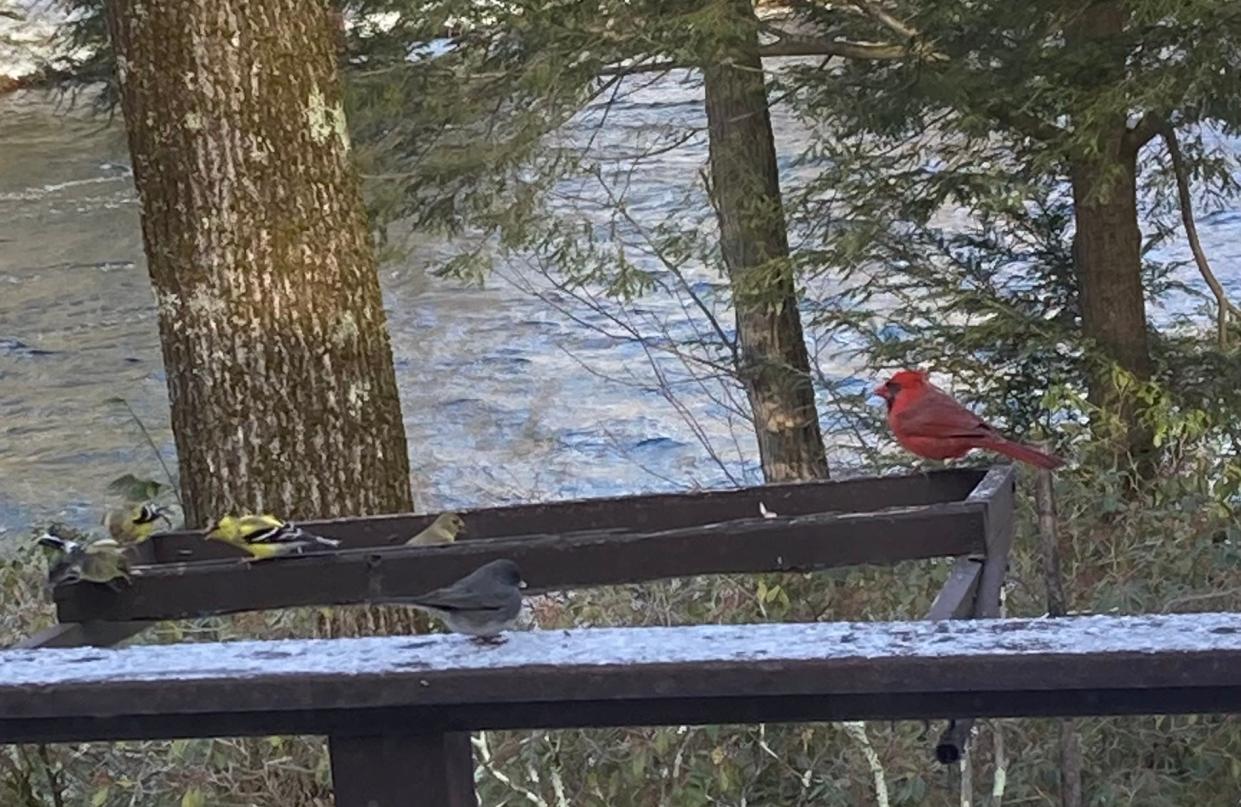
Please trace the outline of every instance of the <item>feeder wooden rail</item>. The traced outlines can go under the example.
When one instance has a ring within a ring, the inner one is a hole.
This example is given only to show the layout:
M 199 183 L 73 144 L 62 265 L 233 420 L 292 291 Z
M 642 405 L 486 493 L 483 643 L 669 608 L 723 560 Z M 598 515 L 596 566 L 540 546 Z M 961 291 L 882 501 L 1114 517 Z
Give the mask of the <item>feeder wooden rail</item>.
M 590 531 L 653 532 L 759 517 L 761 502 L 768 511 L 784 516 L 836 513 L 864 513 L 887 509 L 965 501 L 989 472 L 1012 474 L 1010 465 L 993 468 L 960 468 L 883 477 L 786 483 L 735 489 L 634 495 L 522 504 L 462 511 L 469 529 L 461 541 L 517 536 L 552 535 Z M 341 541 L 343 548 L 390 548 L 420 531 L 434 520 L 434 514 L 399 514 L 298 522 L 312 531 Z M 179 531 L 145 543 L 146 562 L 161 563 L 237 558 L 237 550 L 214 542 L 204 542 L 200 531 Z
M 1241 712 L 1241 614 L 1184 615 L 870 623 L 827 623 L 594 629 L 513 633 L 503 645 L 484 646 L 459 635 L 134 646 L 122 649 L 11 650 L 0 652 L 0 742 L 66 742 L 125 739 L 287 734 L 328 734 L 336 765 L 366 764 L 382 771 L 385 752 L 400 756 L 412 748 L 442 749 L 466 730 L 936 718 L 962 713 L 999 717 Z M 442 766 L 436 773 L 404 756 L 390 761 L 407 796 L 446 787 Z M 415 800 L 428 806 L 457 804 L 443 797 Z M 411 763 L 434 782 L 410 779 Z M 413 804 L 380 796 L 375 805 Z
M 655 532 L 612 534 L 577 533 L 463 541 L 443 547 L 406 547 L 347 550 L 250 564 L 237 559 L 140 567 L 129 587 L 117 593 L 98 586 L 73 586 L 72 595 L 59 600 L 61 621 L 78 621 L 90 618 L 116 620 L 160 620 L 296 606 L 351 604 L 419 594 L 446 585 L 496 558 L 511 558 L 523 569 L 532 593 L 693 575 L 774 571 L 811 571 L 837 567 L 984 552 L 985 503 L 959 502 L 860 514 L 820 514 L 766 519 L 762 517 Z
M 142 622 L 296 606 L 351 604 L 419 594 L 452 582 L 493 558 L 508 557 L 519 563 L 533 591 L 572 589 L 703 574 L 808 571 L 859 564 L 889 564 L 905 560 L 988 553 L 988 522 L 1010 520 L 1012 471 L 1008 466 L 876 479 L 794 484 L 730 491 L 588 500 L 464 511 L 469 533 L 449 547 L 406 547 L 389 543 L 389 538 L 413 535 L 434 516 L 394 516 L 306 523 L 306 528 L 342 541 L 342 551 L 243 565 L 240 551 L 202 540 L 202 533 L 183 533 L 148 541 L 155 562 L 137 567 L 132 585 L 118 593 L 92 584 L 57 588 L 58 619 L 63 623 L 88 621 Z M 760 501 L 777 517 L 759 517 Z

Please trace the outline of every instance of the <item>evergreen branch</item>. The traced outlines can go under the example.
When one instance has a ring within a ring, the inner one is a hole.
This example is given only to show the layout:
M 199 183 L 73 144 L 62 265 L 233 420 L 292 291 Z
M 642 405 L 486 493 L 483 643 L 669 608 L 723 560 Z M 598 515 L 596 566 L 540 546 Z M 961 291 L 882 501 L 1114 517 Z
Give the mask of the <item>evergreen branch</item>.
M 917 55 L 917 51 L 903 45 L 888 43 L 852 41 L 822 37 L 808 37 L 783 34 L 773 29 L 766 29 L 770 33 L 777 33 L 778 39 L 774 42 L 760 45 L 758 49 L 761 58 L 809 56 L 836 57 L 873 61 L 895 61 Z M 601 76 L 622 76 L 642 73 L 701 68 L 694 61 L 668 60 L 659 60 L 623 66 L 609 66 L 599 71 Z M 941 54 L 930 54 L 933 59 L 943 59 Z
M 895 44 L 852 41 L 829 38 L 808 37 L 784 35 L 775 42 L 759 46 L 760 57 L 799 56 L 836 56 L 853 59 L 877 61 L 894 61 L 916 55 L 915 51 L 904 45 Z
M 889 29 L 902 39 L 913 40 L 919 37 L 919 32 L 898 20 L 875 3 L 870 0 L 852 0 L 852 4 L 865 14 Z
M 1053 141 L 1067 134 L 1065 130 L 1034 115 L 1020 110 L 1008 109 L 998 105 L 992 104 L 985 107 L 983 111 L 1002 125 L 1033 139 L 1045 142 Z
M 1219 344 L 1221 348 L 1226 348 L 1228 333 L 1228 320 L 1230 316 L 1241 317 L 1241 310 L 1227 298 L 1226 292 L 1213 272 L 1200 242 L 1192 210 L 1189 182 L 1175 130 L 1171 125 L 1161 121 L 1158 128 L 1168 148 L 1176 183 L 1183 224 L 1192 254 L 1199 270 L 1215 298 L 1218 306 L 1217 325 Z

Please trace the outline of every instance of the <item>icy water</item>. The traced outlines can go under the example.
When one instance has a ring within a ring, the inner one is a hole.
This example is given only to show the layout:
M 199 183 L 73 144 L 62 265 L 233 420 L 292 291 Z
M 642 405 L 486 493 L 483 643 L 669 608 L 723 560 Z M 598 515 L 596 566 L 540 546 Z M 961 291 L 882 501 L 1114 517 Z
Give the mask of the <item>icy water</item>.
M 752 439 L 742 423 L 727 418 L 728 405 L 690 384 L 679 390 L 679 399 L 722 452 L 722 465 L 706 453 L 683 416 L 657 392 L 642 349 L 599 332 L 619 330 L 602 315 L 586 313 L 577 323 L 510 282 L 526 269 L 501 265 L 484 290 L 431 277 L 453 246 L 424 240 L 411 255 L 381 267 L 418 506 L 425 509 L 527 499 L 607 495 L 691 485 L 718 486 L 735 479 L 757 480 Z M 18 94 L 0 99 L 0 543 L 49 518 L 94 525 L 108 481 L 125 472 L 159 477 L 160 468 L 123 406 L 108 401 L 121 395 L 148 429 L 168 464 L 176 468 L 155 314 L 144 262 L 137 206 L 122 129 L 82 115 L 60 114 L 42 96 Z M 701 198 L 684 201 L 707 157 L 702 136 L 648 162 L 628 180 L 632 214 L 646 224 L 671 215 L 710 220 Z M 630 95 L 611 109 L 606 139 L 595 148 L 629 149 L 665 130 L 704 125 L 700 92 L 675 78 Z M 1222 280 L 1241 298 L 1241 207 L 1201 217 L 1201 237 Z M 678 304 L 660 296 L 636 301 L 622 313 L 638 324 L 661 321 L 677 335 L 690 332 L 689 319 Z M 782 153 L 795 154 L 805 134 L 778 112 L 774 124 Z M 831 377 L 871 380 L 865 368 L 829 364 L 821 369 Z M 689 280 L 708 296 L 720 278 L 689 266 Z M 1160 318 L 1193 311 L 1198 302 L 1183 297 L 1153 314 Z M 571 191 L 599 201 L 603 192 L 585 182 Z M 784 160 L 785 180 L 796 180 L 792 160 Z M 1200 286 L 1193 269 L 1184 269 L 1184 280 Z M 1187 256 L 1183 245 L 1173 244 L 1165 252 Z

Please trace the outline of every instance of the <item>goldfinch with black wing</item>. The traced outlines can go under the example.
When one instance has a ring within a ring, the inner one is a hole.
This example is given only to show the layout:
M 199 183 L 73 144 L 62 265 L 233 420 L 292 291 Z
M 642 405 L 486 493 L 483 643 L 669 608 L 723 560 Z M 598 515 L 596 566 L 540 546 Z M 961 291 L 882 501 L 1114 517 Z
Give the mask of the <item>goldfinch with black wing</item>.
M 207 528 L 205 539 L 221 541 L 248 552 L 251 556 L 250 560 L 262 560 L 324 551 L 339 548 L 339 541 L 308 533 L 291 522 L 284 521 L 270 514 L 249 514 L 240 516 L 225 516 L 214 521 Z
M 150 503 L 144 503 L 109 509 L 105 514 L 102 522 L 113 539 L 122 543 L 140 543 L 146 540 L 157 531 L 159 522 L 163 522 L 166 527 L 171 528 L 171 520 L 166 509 Z
M 118 589 L 122 583 L 128 584 L 130 580 L 128 561 L 120 544 L 112 539 L 100 539 L 87 543 L 81 543 L 61 537 L 50 531 L 38 538 L 39 545 L 56 551 L 57 555 L 49 567 L 48 584 L 53 586 L 83 581 L 107 585 L 111 588 Z

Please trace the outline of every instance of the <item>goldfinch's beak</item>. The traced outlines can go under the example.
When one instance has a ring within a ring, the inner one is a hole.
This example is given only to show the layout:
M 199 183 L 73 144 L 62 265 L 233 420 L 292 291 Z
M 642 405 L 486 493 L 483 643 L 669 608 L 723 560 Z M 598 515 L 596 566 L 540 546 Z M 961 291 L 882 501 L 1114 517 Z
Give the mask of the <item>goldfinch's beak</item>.
M 525 580 L 521 580 L 517 586 L 521 589 L 526 589 L 528 585 L 528 584 Z

